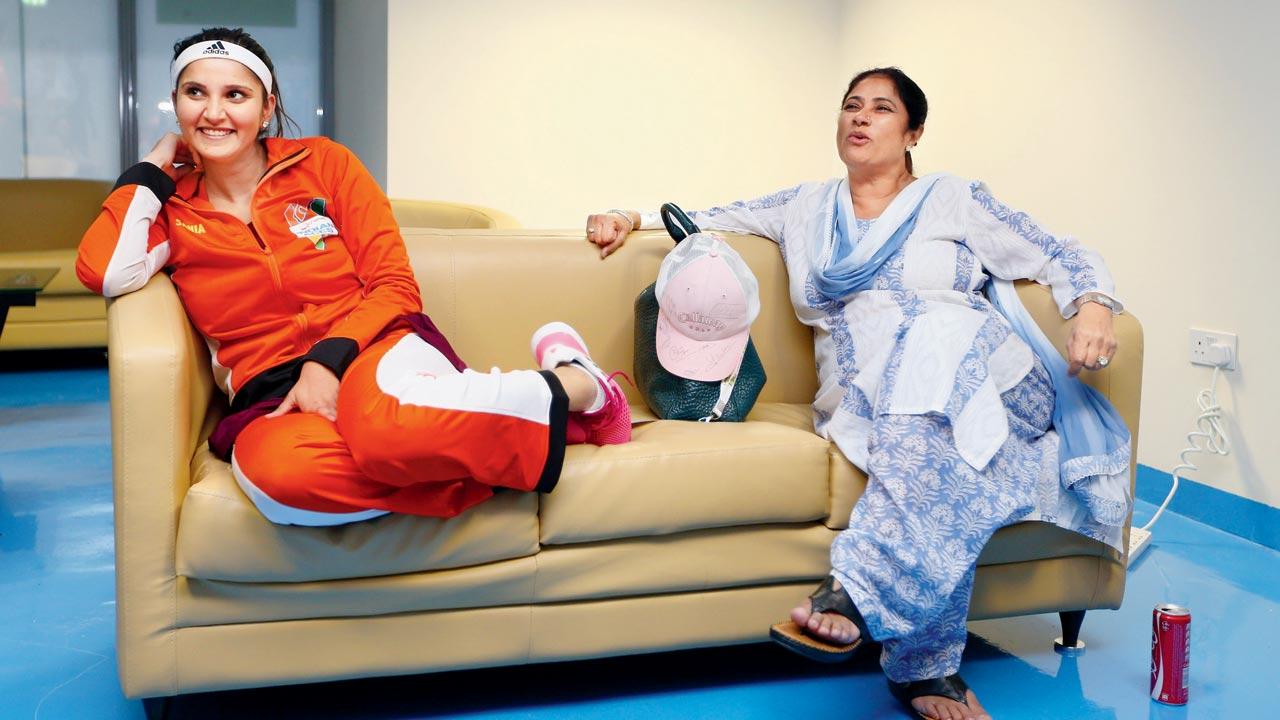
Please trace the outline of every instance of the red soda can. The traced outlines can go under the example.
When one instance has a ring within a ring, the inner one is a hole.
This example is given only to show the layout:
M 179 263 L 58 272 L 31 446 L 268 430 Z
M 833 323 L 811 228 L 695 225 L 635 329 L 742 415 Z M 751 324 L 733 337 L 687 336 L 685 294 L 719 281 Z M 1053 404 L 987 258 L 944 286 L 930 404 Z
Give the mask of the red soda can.
M 1186 704 L 1188 696 L 1190 644 L 1190 610 L 1171 604 L 1162 604 L 1155 607 L 1153 614 L 1152 656 L 1150 687 L 1151 698 L 1162 703 L 1174 705 Z

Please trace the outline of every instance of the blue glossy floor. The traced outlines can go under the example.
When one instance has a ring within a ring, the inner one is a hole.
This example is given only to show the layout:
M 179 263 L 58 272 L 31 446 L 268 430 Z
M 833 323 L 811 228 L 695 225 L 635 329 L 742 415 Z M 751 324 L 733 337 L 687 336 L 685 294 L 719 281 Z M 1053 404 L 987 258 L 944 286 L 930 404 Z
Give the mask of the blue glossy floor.
M 175 718 L 645 718 L 906 718 L 890 700 L 874 659 L 866 654 L 845 666 L 816 666 L 767 644 L 587 662 L 185 696 L 164 707 L 123 699 L 118 688 L 113 640 L 114 626 L 110 436 L 106 373 L 99 356 L 85 355 L 78 361 L 15 360 L 0 355 L 0 428 L 0 718 L 144 718 L 149 711 Z M 1152 547 L 1131 572 L 1123 609 L 1088 614 L 1082 632 L 1089 649 L 1079 657 L 1059 657 L 1050 647 L 1058 629 L 1056 615 L 973 622 L 963 671 L 995 718 L 1198 718 L 1270 717 L 1280 636 L 1280 553 L 1173 514 L 1159 523 Z M 1191 703 L 1182 709 L 1162 706 L 1147 700 L 1151 608 L 1163 600 L 1185 604 L 1193 610 Z M 1139 516 L 1148 517 L 1153 507 L 1140 502 Z

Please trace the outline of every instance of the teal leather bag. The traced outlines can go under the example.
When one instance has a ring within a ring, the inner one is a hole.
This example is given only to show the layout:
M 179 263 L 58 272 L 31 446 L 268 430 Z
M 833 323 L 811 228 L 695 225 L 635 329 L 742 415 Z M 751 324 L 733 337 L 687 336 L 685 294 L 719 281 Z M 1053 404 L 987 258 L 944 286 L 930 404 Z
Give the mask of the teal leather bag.
M 637 386 L 648 407 L 660 418 L 709 422 L 718 421 L 739 422 L 745 420 L 767 380 L 765 370 L 752 341 L 748 340 L 740 367 L 736 373 L 720 382 L 692 380 L 675 375 L 664 368 L 658 359 L 656 345 L 656 328 L 660 311 L 655 284 L 648 285 L 637 297 L 635 303 L 635 339 L 633 360 Z M 662 205 L 662 218 L 670 235 L 677 242 L 700 231 L 679 207 L 670 203 Z

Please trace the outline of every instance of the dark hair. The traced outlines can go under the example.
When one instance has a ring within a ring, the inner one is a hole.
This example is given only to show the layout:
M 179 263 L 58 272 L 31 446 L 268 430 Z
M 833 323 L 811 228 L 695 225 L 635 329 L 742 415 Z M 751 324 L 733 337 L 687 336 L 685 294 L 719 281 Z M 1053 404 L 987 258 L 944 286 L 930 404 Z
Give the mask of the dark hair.
M 854 76 L 841 99 L 842 103 L 860 82 L 870 77 L 884 77 L 892 82 L 907 111 L 909 130 L 916 130 L 923 126 L 927 117 L 928 105 L 926 97 L 922 89 L 899 68 L 890 66 L 865 70 Z M 913 164 L 909 149 L 906 153 L 906 165 L 908 172 L 913 172 Z
M 173 60 L 177 58 L 185 49 L 197 43 L 216 40 L 231 42 L 248 50 L 262 60 L 270 72 L 273 88 L 271 92 L 276 98 L 276 105 L 274 113 L 275 127 L 274 137 L 284 137 L 287 124 L 295 134 L 301 135 L 300 127 L 285 111 L 280 86 L 274 70 L 274 66 L 265 49 L 242 28 L 215 27 L 204 29 L 200 32 L 181 40 L 174 45 Z M 263 129 L 258 135 L 262 137 L 268 135 L 268 129 Z

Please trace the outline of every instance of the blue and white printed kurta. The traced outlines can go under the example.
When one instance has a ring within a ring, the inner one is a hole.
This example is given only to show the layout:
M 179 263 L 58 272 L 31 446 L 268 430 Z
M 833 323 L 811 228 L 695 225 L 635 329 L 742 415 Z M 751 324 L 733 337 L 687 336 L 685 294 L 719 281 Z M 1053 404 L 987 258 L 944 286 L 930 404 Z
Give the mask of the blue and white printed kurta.
M 955 452 L 976 471 L 984 471 L 1010 436 L 1010 417 L 1001 396 L 1020 384 L 1036 364 L 1034 354 L 979 291 L 989 275 L 1006 279 L 1030 278 L 1048 286 L 1064 318 L 1074 315 L 1073 299 L 1093 290 L 1114 297 L 1114 282 L 1100 257 L 1071 238 L 1049 235 L 1029 217 L 998 202 L 983 184 L 944 174 L 921 207 L 916 226 L 900 251 L 884 263 L 870 288 L 837 301 L 821 296 L 810 277 L 815 264 L 826 262 L 832 253 L 834 202 L 843 202 L 846 217 L 855 217 L 844 178 L 800 185 L 767 196 L 691 214 L 701 229 L 757 234 L 778 241 L 788 270 L 790 297 L 798 318 L 814 329 L 819 388 L 813 404 L 816 431 L 836 444 L 855 465 L 868 471 L 868 449 L 876 418 L 892 415 L 929 415 L 945 417 L 951 427 Z M 1092 521 L 1086 509 L 1059 485 L 1056 436 L 1052 431 L 1035 443 L 1052 457 L 1043 457 L 1035 509 L 1022 518 L 1049 521 L 1121 549 L 1120 529 Z M 855 237 L 865 233 L 869 223 L 860 219 Z
M 882 666 L 889 679 L 899 682 L 948 676 L 959 668 L 977 556 L 996 529 L 1018 520 L 1043 520 L 1103 541 L 1120 551 L 1121 528 L 1096 522 L 1081 501 L 1061 487 L 1056 433 L 1050 428 L 1054 393 L 1044 366 L 979 290 L 990 276 L 1006 279 L 1031 278 L 1049 286 L 1064 318 L 1075 314 L 1073 299 L 1093 290 L 1114 297 L 1112 279 L 1100 258 L 1071 239 L 1055 237 L 994 199 L 983 184 L 944 174 L 923 203 L 911 235 L 877 272 L 870 288 L 835 301 L 818 293 L 811 276 L 832 257 L 834 209 L 840 202 L 854 243 L 873 231 L 873 221 L 855 219 L 846 179 L 806 184 L 756 199 L 692 214 L 701 229 L 759 234 L 779 243 L 788 270 L 790 297 L 799 319 L 814 329 L 819 388 L 814 401 L 815 429 L 869 475 L 869 485 L 831 549 L 832 573 L 865 617 L 871 637 L 883 643 Z M 894 203 L 885 213 L 901 217 L 903 208 Z

